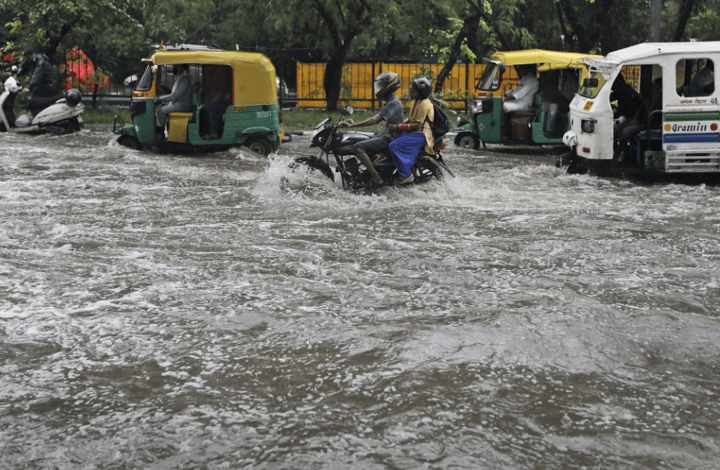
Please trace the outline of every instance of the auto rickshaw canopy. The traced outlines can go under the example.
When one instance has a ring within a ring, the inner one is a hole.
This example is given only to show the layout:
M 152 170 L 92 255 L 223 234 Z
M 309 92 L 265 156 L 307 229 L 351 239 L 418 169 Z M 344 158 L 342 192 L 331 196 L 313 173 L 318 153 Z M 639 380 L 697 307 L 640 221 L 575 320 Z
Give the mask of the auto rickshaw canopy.
M 537 68 L 538 72 L 545 72 L 551 70 L 575 68 L 584 67 L 583 58 L 588 57 L 603 57 L 598 55 L 585 54 L 581 53 L 552 51 L 539 49 L 529 49 L 530 50 L 496 52 L 490 60 L 501 62 L 506 66 L 511 66 L 525 64 L 537 64 Z
M 277 103 L 276 72 L 272 63 L 264 54 L 235 51 L 159 51 L 152 56 L 150 60 L 153 65 L 161 66 L 179 64 L 224 65 L 232 67 L 233 73 L 233 106 L 248 106 Z

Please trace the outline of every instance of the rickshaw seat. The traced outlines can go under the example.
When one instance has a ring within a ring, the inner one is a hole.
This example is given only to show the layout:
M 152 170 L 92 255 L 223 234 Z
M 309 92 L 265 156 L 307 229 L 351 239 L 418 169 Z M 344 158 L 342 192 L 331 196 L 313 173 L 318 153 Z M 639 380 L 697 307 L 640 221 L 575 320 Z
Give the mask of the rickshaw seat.
M 187 142 L 188 131 L 187 133 L 188 124 L 195 115 L 193 112 L 174 112 L 168 114 L 168 142 L 174 142 L 183 143 Z

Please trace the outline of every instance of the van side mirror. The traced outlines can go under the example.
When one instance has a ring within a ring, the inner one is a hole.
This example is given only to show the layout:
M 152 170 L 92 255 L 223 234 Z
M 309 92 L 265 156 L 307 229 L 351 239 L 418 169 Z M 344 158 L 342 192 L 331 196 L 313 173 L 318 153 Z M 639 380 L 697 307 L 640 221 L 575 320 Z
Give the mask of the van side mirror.
M 588 88 L 594 88 L 598 87 L 600 81 L 596 78 L 586 78 L 583 82 L 583 87 Z

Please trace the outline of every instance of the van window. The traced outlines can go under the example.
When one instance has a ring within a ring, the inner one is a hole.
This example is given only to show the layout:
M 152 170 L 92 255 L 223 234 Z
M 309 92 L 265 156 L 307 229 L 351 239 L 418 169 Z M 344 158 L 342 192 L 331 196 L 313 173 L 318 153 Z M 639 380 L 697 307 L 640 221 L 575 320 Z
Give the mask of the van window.
M 712 60 L 705 58 L 699 59 L 683 59 L 677 62 L 676 67 L 676 90 L 679 96 L 687 97 L 708 96 L 714 94 L 714 64 Z

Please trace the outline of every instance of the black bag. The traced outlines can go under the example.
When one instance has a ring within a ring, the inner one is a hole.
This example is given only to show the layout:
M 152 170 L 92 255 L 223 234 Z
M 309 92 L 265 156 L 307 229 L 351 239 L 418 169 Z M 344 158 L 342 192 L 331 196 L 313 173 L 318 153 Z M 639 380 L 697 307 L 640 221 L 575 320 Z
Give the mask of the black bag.
M 430 100 L 433 106 L 434 110 L 434 119 L 431 124 L 433 139 L 437 141 L 448 133 L 450 129 L 450 124 L 448 116 L 444 109 L 434 102 L 435 101 Z

